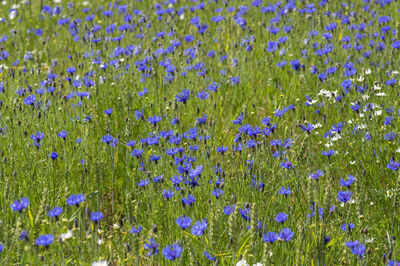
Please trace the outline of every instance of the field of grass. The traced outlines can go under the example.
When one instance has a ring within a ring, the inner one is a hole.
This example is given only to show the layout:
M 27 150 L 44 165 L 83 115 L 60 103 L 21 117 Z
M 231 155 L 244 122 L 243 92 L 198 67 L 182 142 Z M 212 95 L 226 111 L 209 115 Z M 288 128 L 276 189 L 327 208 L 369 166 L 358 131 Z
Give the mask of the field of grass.
M 394 0 L 320 1 L 277 1 L 255 0 L 243 1 L 151 0 L 91 1 L 7 1 L 0 5 L 0 264 L 61 265 L 300 265 L 396 265 L 400 259 L 399 160 L 400 154 L 399 129 L 400 3 Z

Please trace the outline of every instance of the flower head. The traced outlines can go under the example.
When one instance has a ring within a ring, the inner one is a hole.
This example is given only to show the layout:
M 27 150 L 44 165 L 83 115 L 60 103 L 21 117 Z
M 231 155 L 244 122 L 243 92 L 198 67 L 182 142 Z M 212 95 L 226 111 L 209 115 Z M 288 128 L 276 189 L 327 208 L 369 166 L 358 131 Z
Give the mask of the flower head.
M 174 260 L 180 257 L 183 249 L 182 248 L 181 246 L 177 244 L 172 244 L 174 245 L 167 246 L 163 249 L 162 253 L 165 258 L 169 260 Z
M 92 212 L 90 218 L 93 221 L 97 223 L 98 222 L 102 219 L 104 218 L 104 217 L 103 213 L 99 212 Z
M 10 208 L 15 212 L 20 212 L 24 209 L 28 207 L 29 203 L 29 200 L 26 198 L 21 198 L 21 200 L 20 201 L 16 200 L 10 205 Z
M 51 234 L 47 234 L 49 235 L 42 235 L 37 238 L 35 242 L 37 246 L 43 246 L 47 247 L 53 242 L 54 238 L 55 237 Z
M 66 203 L 71 206 L 71 205 L 75 205 L 78 206 L 79 204 L 85 200 L 85 196 L 82 194 L 78 194 L 74 195 L 75 194 L 71 195 L 71 196 L 67 198 Z

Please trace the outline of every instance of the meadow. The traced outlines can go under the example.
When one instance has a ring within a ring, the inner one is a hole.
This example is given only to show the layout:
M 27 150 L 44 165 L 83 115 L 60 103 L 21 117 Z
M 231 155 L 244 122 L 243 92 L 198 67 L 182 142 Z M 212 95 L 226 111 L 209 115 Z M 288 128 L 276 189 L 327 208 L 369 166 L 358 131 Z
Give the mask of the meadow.
M 331 1 L 199 0 L 44 1 L 6 1 L 0 4 L 0 265 L 272 265 L 400 265 L 400 213 L 399 209 L 400 169 L 399 118 L 400 3 L 393 0 Z

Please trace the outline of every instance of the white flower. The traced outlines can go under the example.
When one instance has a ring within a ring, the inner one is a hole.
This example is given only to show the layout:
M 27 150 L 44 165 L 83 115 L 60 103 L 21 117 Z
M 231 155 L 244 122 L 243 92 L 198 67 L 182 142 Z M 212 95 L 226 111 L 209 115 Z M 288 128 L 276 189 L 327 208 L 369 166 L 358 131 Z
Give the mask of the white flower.
M 12 20 L 17 16 L 17 11 L 16 10 L 12 10 L 9 14 L 9 19 Z
M 249 265 L 245 259 L 243 259 L 239 261 L 236 263 L 236 266 L 249 266 Z
M 382 110 L 378 110 L 374 112 L 375 117 L 376 116 L 380 116 L 382 114 Z
M 94 262 L 90 265 L 93 266 L 107 266 L 107 264 L 108 266 L 107 261 L 103 260 L 103 261 Z
M 257 263 L 252 265 L 255 266 L 262 266 L 264 265 L 260 262 Z
M 377 93 L 376 96 L 382 96 L 380 97 L 385 96 L 387 95 L 383 92 L 379 92 L 381 93 Z
M 376 90 L 381 90 L 381 88 L 379 84 L 380 83 L 376 83 L 375 85 L 374 83 L 373 89 Z
M 369 95 L 365 94 L 363 95 L 362 96 L 363 101 L 364 100 L 367 100 L 371 97 Z
M 97 242 L 98 245 L 100 245 L 104 243 L 104 240 L 103 239 L 99 239 Z
M 60 235 L 62 241 L 64 241 L 68 239 L 72 238 L 73 235 L 71 230 L 69 230 L 65 233 Z

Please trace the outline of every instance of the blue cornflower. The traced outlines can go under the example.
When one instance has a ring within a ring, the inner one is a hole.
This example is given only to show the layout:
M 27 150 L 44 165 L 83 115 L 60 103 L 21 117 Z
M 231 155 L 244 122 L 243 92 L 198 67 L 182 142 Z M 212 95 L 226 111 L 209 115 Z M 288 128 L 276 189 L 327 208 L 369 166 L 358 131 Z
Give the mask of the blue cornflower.
M 58 135 L 60 137 L 65 140 L 68 134 L 68 132 L 63 130 L 59 132 Z
M 320 169 L 319 169 L 314 173 L 312 173 L 308 176 L 310 177 L 316 180 L 317 180 L 325 173 Z
M 209 95 L 209 93 L 203 90 L 201 91 L 197 94 L 197 97 L 201 99 L 202 100 L 208 99 Z
M 167 199 L 167 200 L 173 197 L 174 196 L 174 192 L 170 190 L 163 190 L 163 197 Z
M 85 200 L 85 196 L 82 194 L 77 194 L 75 195 L 73 194 L 67 198 L 66 203 L 70 206 L 74 205 L 79 206 L 79 204 Z
M 143 151 L 143 149 L 134 149 L 131 153 L 132 156 L 134 156 L 138 158 L 142 155 Z
M 180 257 L 183 249 L 182 248 L 182 247 L 177 244 L 174 244 L 170 246 L 166 246 L 163 250 L 162 253 L 165 258 L 169 260 L 175 260 L 175 259 Z
M 108 134 L 108 135 L 103 136 L 101 140 L 103 140 L 101 141 L 107 144 L 111 143 L 113 140 L 114 139 L 112 135 Z
M 289 241 L 293 238 L 294 234 L 290 228 L 283 228 L 279 233 L 279 239 L 285 242 Z
M 196 200 L 195 197 L 189 194 L 186 198 L 181 199 L 181 201 L 184 207 L 185 206 L 187 205 L 192 206 Z
M 243 209 L 239 208 L 239 212 L 242 218 L 246 221 L 250 221 L 251 219 L 251 211 L 249 207 L 247 209 L 246 207 Z
M 308 134 L 312 132 L 311 131 L 315 128 L 313 124 L 309 123 L 306 125 L 299 125 L 302 130 L 307 132 Z
M 212 256 L 208 251 L 204 251 L 203 254 L 207 259 L 211 261 L 215 261 L 216 260 L 216 256 Z
M 190 91 L 186 89 L 182 89 L 184 90 L 176 96 L 177 101 L 186 104 L 186 103 L 190 98 Z
M 352 231 L 350 230 L 354 229 L 355 225 L 353 223 L 349 223 L 347 226 L 346 223 L 343 223 L 341 226 L 341 230 L 344 231 Z
M 47 234 L 49 235 L 42 235 L 37 238 L 35 242 L 37 246 L 43 246 L 47 247 L 53 242 L 54 238 L 55 237 L 51 234 Z
M 287 214 L 283 213 L 279 213 L 277 216 L 276 214 L 275 221 L 282 224 L 287 220 L 288 216 Z
M 104 217 L 103 213 L 99 212 L 92 212 L 90 218 L 93 221 L 97 223 L 99 221 L 104 218 Z
M 277 234 L 274 232 L 268 232 L 268 233 L 264 235 L 264 242 L 268 242 L 271 243 L 275 242 L 278 238 L 278 234 Z
M 387 165 L 387 169 L 388 168 L 392 170 L 397 171 L 400 166 L 400 165 L 399 161 L 394 162 L 392 158 Z
M 148 185 L 149 184 L 149 180 L 147 179 L 143 179 L 145 180 L 141 180 L 137 183 L 138 187 L 144 187 Z
M 200 220 L 202 221 L 198 221 L 193 225 L 192 229 L 192 233 L 193 235 L 202 236 L 204 232 L 208 227 L 208 221 L 205 219 Z
M 40 29 L 36 29 L 35 31 L 35 35 L 39 37 L 42 36 L 43 32 L 43 30 L 39 28 Z
M 357 245 L 352 248 L 351 247 L 351 252 L 354 254 L 359 256 L 360 258 L 360 260 L 363 256 L 366 250 L 366 247 L 364 245 L 360 244 L 358 245 Z
M 224 214 L 229 215 L 233 213 L 234 211 L 236 206 L 235 205 L 234 203 L 232 206 L 228 205 L 224 208 Z
M 21 212 L 21 211 L 29 206 L 29 200 L 26 198 L 21 198 L 20 202 L 17 200 L 14 201 L 10 206 L 11 209 L 15 212 Z
M 218 188 L 218 189 L 212 191 L 212 195 L 214 195 L 217 199 L 224 194 L 224 191 L 222 189 Z
M 113 110 L 113 108 L 111 108 L 104 110 L 104 112 L 105 114 L 110 116 L 112 114 Z
M 28 231 L 24 230 L 20 233 L 20 235 L 19 240 L 24 241 L 30 240 L 29 239 L 29 235 Z
M 55 217 L 57 220 L 58 218 L 61 214 L 63 211 L 64 210 L 60 207 L 55 207 L 47 213 L 47 216 L 51 217 Z
M 159 251 L 158 248 L 159 244 L 156 243 L 154 239 L 150 238 L 152 239 L 149 239 L 149 243 L 146 243 L 145 245 L 145 249 L 149 250 L 149 252 L 145 255 L 148 256 L 157 255 Z
M 354 176 L 350 175 L 348 175 L 348 180 L 345 181 L 342 177 L 340 180 L 340 184 L 341 186 L 350 188 L 351 185 L 355 182 L 356 178 Z
M 231 81 L 233 85 L 235 85 L 239 83 L 240 83 L 240 76 L 233 76 L 235 77 L 231 77 L 230 81 Z
M 216 151 L 222 154 L 223 155 L 227 150 L 228 152 L 228 147 L 224 146 L 219 146 L 221 147 L 216 147 Z
M 53 161 L 57 159 L 58 158 L 58 154 L 56 152 L 52 152 L 50 156 Z
M 355 241 L 348 241 L 344 244 L 348 247 L 351 248 L 358 246 L 360 244 L 358 240 L 353 240 Z
M 176 220 L 176 222 L 180 228 L 184 230 L 185 229 L 191 226 L 192 221 L 190 217 L 182 216 L 184 217 L 178 217 Z
M 321 154 L 328 157 L 329 158 L 336 153 L 335 152 L 335 151 L 331 149 L 328 151 L 324 151 L 320 152 L 323 153 Z
M 143 110 L 140 111 L 138 110 L 135 111 L 135 116 L 136 120 L 138 120 L 142 118 L 143 118 L 144 114 Z
M 352 194 L 351 191 L 339 191 L 337 197 L 339 201 L 343 202 L 347 202 L 349 201 Z
M 30 105 L 34 104 L 36 100 L 36 96 L 34 95 L 31 95 L 27 96 L 24 100 L 24 104 L 26 105 Z
M 293 166 L 292 161 L 291 163 L 287 157 L 285 158 L 286 162 L 281 162 L 281 167 L 285 169 L 289 169 L 294 167 L 294 164 Z
M 291 192 L 290 187 L 286 188 L 285 187 L 281 187 L 278 192 L 279 192 L 279 194 L 286 196 L 290 194 Z
M 141 232 L 143 228 L 142 227 L 140 224 L 137 229 L 133 226 L 132 227 L 129 232 L 132 234 L 137 234 Z
M 154 126 L 162 120 L 162 117 L 160 115 L 156 116 L 158 115 L 151 117 L 148 118 L 148 122 L 152 123 Z
M 39 131 L 37 131 L 36 134 L 32 134 L 31 137 L 31 138 L 34 142 L 34 145 L 38 148 L 40 145 L 41 141 L 44 137 L 44 133 Z

